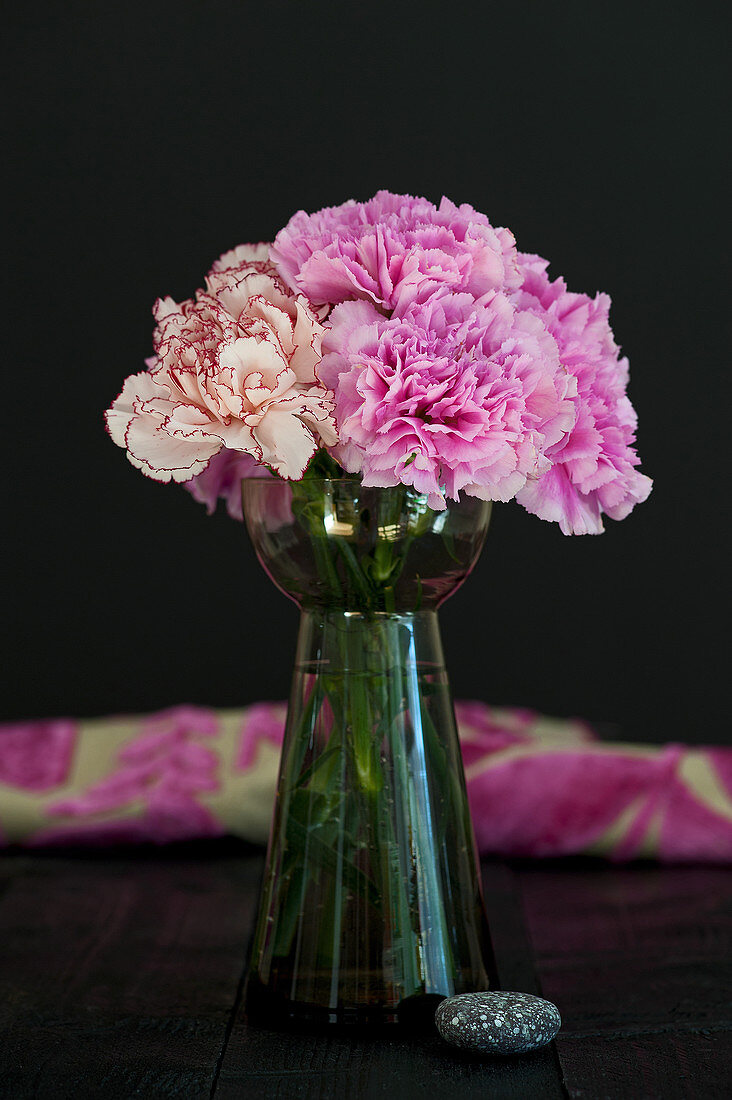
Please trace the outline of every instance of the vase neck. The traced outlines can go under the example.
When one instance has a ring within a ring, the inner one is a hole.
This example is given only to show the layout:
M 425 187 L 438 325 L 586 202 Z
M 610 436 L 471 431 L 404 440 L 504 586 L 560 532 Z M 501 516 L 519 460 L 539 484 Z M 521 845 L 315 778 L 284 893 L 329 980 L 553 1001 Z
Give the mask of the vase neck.
M 297 653 L 297 665 L 300 672 L 343 674 L 351 671 L 373 674 L 381 670 L 392 673 L 405 672 L 412 668 L 444 670 L 444 659 L 437 613 L 432 609 L 390 614 L 384 613 L 366 614 L 338 609 L 314 608 L 302 610 Z

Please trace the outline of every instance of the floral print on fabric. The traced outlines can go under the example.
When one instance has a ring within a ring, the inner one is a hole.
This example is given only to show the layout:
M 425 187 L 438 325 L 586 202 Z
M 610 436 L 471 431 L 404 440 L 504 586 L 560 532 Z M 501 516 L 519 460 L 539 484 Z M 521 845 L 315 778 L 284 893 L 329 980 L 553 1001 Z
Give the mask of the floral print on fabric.
M 108 720 L 110 735 L 121 739 L 111 767 L 104 743 L 104 723 L 35 722 L 0 727 L 0 843 L 16 842 L 28 845 L 154 843 L 231 834 L 259 842 L 266 834 L 275 791 L 278 752 L 286 713 L 285 703 L 260 703 L 241 711 L 220 712 L 198 707 L 178 707 L 152 715 L 128 719 L 123 735 L 119 731 L 120 718 Z M 525 709 L 496 709 L 479 702 L 458 702 L 456 708 L 469 795 L 480 853 L 541 857 L 585 852 L 618 860 L 652 857 L 664 861 L 732 861 L 732 749 L 601 743 L 585 723 L 547 718 Z M 76 790 L 71 783 L 70 762 L 74 752 L 92 761 L 98 750 L 100 761 L 95 778 Z M 25 828 L 10 813 L 18 798 L 32 801 L 36 814 L 47 823 L 36 831 Z
M 0 727 L 0 789 L 4 785 L 30 791 L 45 792 L 61 785 L 67 778 L 77 734 L 77 722 L 62 719 L 52 721 L 19 723 Z
M 47 806 L 48 816 L 65 822 L 36 836 L 35 843 L 124 843 L 145 841 L 166 842 L 198 836 L 215 836 L 225 831 L 215 815 L 198 801 L 201 794 L 218 790 L 220 785 L 219 759 L 215 748 L 204 743 L 216 736 L 218 724 L 213 712 L 191 707 L 180 707 L 155 715 L 141 723 L 141 731 L 120 751 L 116 770 L 74 797 L 63 799 Z

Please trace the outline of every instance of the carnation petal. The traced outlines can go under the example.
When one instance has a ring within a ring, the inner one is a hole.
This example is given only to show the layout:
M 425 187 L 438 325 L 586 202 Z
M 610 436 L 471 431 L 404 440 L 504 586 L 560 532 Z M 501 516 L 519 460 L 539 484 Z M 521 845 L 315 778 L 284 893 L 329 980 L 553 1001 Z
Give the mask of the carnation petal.
M 106 413 L 106 423 L 108 431 L 114 443 L 121 447 L 126 447 L 126 435 L 130 422 L 136 417 L 136 406 L 140 401 L 149 400 L 162 395 L 169 399 L 170 392 L 168 387 L 162 387 L 147 371 L 126 377 L 121 393 Z
M 211 458 L 222 447 L 222 441 L 211 436 L 196 435 L 183 438 L 176 438 L 165 431 L 150 417 L 137 417 L 131 421 L 126 434 L 126 445 L 130 462 L 153 479 L 166 482 L 171 480 L 182 482 L 203 471 Z
M 269 257 L 270 244 L 263 242 L 252 244 L 242 244 L 222 254 L 213 264 L 212 271 L 217 272 L 229 269 L 236 269 L 245 264 L 267 261 Z
M 559 523 L 561 531 L 565 534 L 599 534 L 604 530 L 598 504 L 594 497 L 581 494 L 572 484 L 561 464 L 554 466 L 538 480 L 530 480 L 519 492 L 516 499 L 526 510 L 542 519 Z
M 317 443 L 312 432 L 297 416 L 274 405 L 267 411 L 254 430 L 254 436 L 262 451 L 262 460 L 284 478 L 295 480 L 301 479 L 308 463 L 317 449 Z

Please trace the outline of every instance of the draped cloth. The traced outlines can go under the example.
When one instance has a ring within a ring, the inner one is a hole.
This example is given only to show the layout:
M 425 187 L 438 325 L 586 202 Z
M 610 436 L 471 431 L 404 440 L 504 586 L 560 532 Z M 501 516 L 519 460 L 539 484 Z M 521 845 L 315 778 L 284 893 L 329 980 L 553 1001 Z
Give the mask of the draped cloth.
M 217 710 L 184 705 L 148 715 L 82 720 L 63 719 L 0 725 L 0 845 L 42 846 L 162 843 L 231 834 L 256 843 L 265 843 L 269 831 L 286 707 L 282 703 L 259 703 L 241 710 Z M 732 861 L 732 749 L 671 744 L 665 746 L 602 742 L 583 721 L 551 719 L 523 709 L 492 708 L 481 702 L 457 702 L 456 709 L 469 796 L 479 851 L 484 855 L 544 857 L 585 853 L 620 861 L 643 858 L 671 861 Z

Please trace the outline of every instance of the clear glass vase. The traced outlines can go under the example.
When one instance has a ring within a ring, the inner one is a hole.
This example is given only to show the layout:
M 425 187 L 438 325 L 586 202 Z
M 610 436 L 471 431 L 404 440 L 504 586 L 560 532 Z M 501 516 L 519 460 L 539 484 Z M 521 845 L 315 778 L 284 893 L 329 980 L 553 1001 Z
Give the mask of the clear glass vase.
M 421 1024 L 444 996 L 487 988 L 490 953 L 475 848 L 453 708 L 444 664 L 436 610 L 470 573 L 484 542 L 491 505 L 469 497 L 433 512 L 424 497 L 407 488 L 366 489 L 356 480 L 302 480 L 249 479 L 243 482 L 244 515 L 258 558 L 273 582 L 301 608 L 301 621 L 274 815 L 247 990 L 247 1007 L 252 1019 L 279 1023 L 297 1020 L 328 1024 Z

